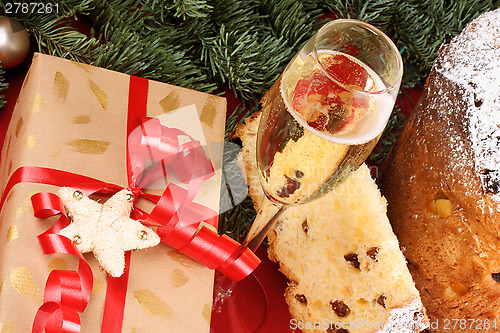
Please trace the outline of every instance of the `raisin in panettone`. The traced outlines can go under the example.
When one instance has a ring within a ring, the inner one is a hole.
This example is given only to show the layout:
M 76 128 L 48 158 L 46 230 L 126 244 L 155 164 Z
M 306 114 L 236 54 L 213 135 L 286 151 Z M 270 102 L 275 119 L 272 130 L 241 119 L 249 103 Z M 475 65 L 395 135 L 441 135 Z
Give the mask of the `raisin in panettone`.
M 397 240 L 391 229 L 386 213 L 386 202 L 381 196 L 367 166 L 363 166 L 337 188 L 325 196 L 306 204 L 289 208 L 281 217 L 276 228 L 269 235 L 269 257 L 279 263 L 280 269 L 290 280 L 285 297 L 293 318 L 291 328 L 300 328 L 303 332 L 354 333 L 393 332 L 418 332 L 427 326 L 427 319 L 417 290 L 414 285 Z M 256 219 L 265 219 L 270 207 L 262 200 L 264 195 L 259 180 L 255 161 L 256 135 L 260 114 L 254 114 L 236 129 L 236 134 L 243 142 L 242 156 L 249 185 L 249 192 L 257 207 L 263 210 Z
M 500 332 L 500 111 L 500 9 L 482 15 L 470 23 L 461 34 L 440 49 L 437 59 L 428 78 L 422 98 L 385 163 L 380 183 L 381 189 L 388 201 L 388 215 L 410 265 L 411 272 L 431 320 L 432 332 L 469 332 L 477 330 L 484 332 Z M 466 321 L 466 325 L 453 325 L 452 319 Z

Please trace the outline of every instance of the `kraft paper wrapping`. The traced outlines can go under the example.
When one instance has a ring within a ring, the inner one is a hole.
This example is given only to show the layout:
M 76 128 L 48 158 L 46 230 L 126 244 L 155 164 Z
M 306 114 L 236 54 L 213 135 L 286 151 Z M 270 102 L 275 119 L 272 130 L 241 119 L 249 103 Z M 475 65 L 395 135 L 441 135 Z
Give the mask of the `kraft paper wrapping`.
M 11 174 L 20 166 L 42 166 L 81 174 L 127 187 L 126 162 L 126 131 L 129 88 L 129 76 L 124 74 L 35 53 L 32 65 L 23 85 L 6 137 L 2 153 L 0 169 L 0 187 L 2 192 Z M 152 248 L 132 253 L 131 266 L 124 316 L 123 332 L 139 333 L 170 332 L 209 332 L 213 286 L 213 272 L 163 244 Z M 15 186 L 10 193 L 0 214 L 0 332 L 30 332 L 34 316 L 42 301 L 46 278 L 52 269 L 77 269 L 76 257 L 66 255 L 43 255 L 36 236 L 46 230 L 55 222 L 55 218 L 40 220 L 34 218 L 30 200 L 32 194 L 43 191 L 57 192 L 56 186 L 23 183 Z M 218 211 L 226 100 L 222 98 L 150 80 L 148 96 L 148 117 L 159 117 L 171 127 L 178 127 L 208 146 L 217 175 L 205 183 L 195 200 Z M 81 316 L 83 333 L 100 332 L 108 276 L 101 270 L 92 253 L 84 255 L 93 268 L 94 287 L 88 307 Z

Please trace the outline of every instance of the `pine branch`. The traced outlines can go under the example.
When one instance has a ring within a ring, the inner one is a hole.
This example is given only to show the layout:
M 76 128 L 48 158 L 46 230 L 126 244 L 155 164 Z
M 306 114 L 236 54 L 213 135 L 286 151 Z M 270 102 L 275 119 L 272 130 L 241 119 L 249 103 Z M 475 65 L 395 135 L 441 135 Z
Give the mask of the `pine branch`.
M 212 9 L 211 5 L 207 4 L 206 0 L 173 0 L 173 4 L 165 6 L 167 10 L 175 10 L 174 17 L 178 17 L 183 19 L 192 18 L 203 18 L 208 16 Z
M 261 16 L 258 10 L 259 0 L 212 0 L 211 2 L 213 6 L 213 12 L 211 17 L 216 26 L 216 30 L 223 26 L 229 31 L 240 31 L 238 32 L 251 31 L 255 32 L 258 31 L 266 32 L 268 28 L 262 25 L 260 20 Z
M 223 213 L 219 217 L 219 233 L 226 234 L 233 239 L 241 241 L 247 234 L 256 215 L 256 212 L 253 206 L 253 203 L 250 197 L 247 197 L 246 199 L 232 209 Z
M 383 30 L 387 30 L 391 24 L 394 16 L 394 11 L 398 1 L 390 0 L 346 0 L 342 1 L 338 0 L 324 0 L 320 2 L 332 11 L 338 12 L 340 17 L 355 19 L 376 25 L 379 28 Z
M 260 4 L 259 9 L 266 14 L 266 22 L 272 29 L 273 34 L 278 38 L 281 38 L 290 45 L 295 52 L 305 43 L 324 22 L 317 21 L 322 14 L 322 9 L 312 6 L 312 3 L 303 3 L 299 1 L 279 0 L 263 0 Z
M 220 217 L 221 232 L 226 233 L 235 239 L 239 239 L 246 235 L 250 226 L 252 220 L 256 214 L 252 200 L 247 195 L 248 186 L 244 174 L 243 174 L 237 157 L 241 150 L 239 145 L 227 141 L 224 145 L 222 175 L 222 179 L 220 201 L 220 207 L 219 211 L 222 213 Z
M 224 84 L 226 84 L 245 100 L 259 100 L 279 76 L 287 62 L 292 55 L 292 50 L 281 40 L 269 35 L 260 37 L 258 32 L 244 31 L 245 32 L 233 31 L 227 31 L 223 25 L 219 31 L 219 36 L 211 41 L 210 49 L 207 60 L 213 70 L 212 74 L 216 76 Z
M 63 10 L 59 13 L 54 13 L 57 15 L 55 16 L 72 17 L 75 19 L 77 14 L 82 14 L 84 15 L 92 10 L 94 6 L 94 0 L 53 0 L 58 3 Z
M 99 41 L 92 36 L 88 37 L 77 29 L 71 26 L 71 22 L 75 20 L 76 14 L 81 12 L 88 11 L 92 8 L 93 0 L 68 0 L 64 1 L 58 0 L 53 1 L 59 4 L 60 11 L 51 14 L 41 15 L 35 12 L 19 15 L 16 19 L 22 23 L 27 31 L 35 38 L 38 47 L 38 51 L 65 58 L 81 62 L 90 64 L 98 53 Z M 5 12 L 5 1 L 0 1 L 0 5 Z
M 210 45 L 216 37 L 217 33 L 215 24 L 211 18 L 187 20 L 179 23 L 173 23 L 169 21 L 160 21 L 160 14 L 155 12 L 154 14 L 144 17 L 145 32 L 142 34 L 158 36 L 160 45 L 166 45 L 172 49 L 176 48 L 184 53 L 184 60 L 199 70 L 199 76 L 205 78 L 205 81 L 214 86 L 218 84 L 220 90 L 222 90 L 222 85 L 216 76 L 214 77 L 207 61 L 207 55 L 210 50 Z
M 70 25 L 71 20 L 64 15 L 59 16 L 30 14 L 20 17 L 19 19 L 29 33 L 34 36 L 40 51 L 53 55 L 64 58 L 85 63 L 91 63 L 98 53 L 100 44 L 98 40 L 88 37 Z
M 232 112 L 230 116 L 228 116 L 226 120 L 225 135 L 225 141 L 232 140 L 232 135 L 237 126 L 244 122 L 245 119 L 254 113 L 260 111 L 261 107 L 260 102 L 252 105 L 240 105 Z
M 126 73 L 173 84 L 200 91 L 211 92 L 215 90 L 215 84 L 210 81 L 204 71 L 186 57 L 186 51 L 179 45 L 163 44 L 164 30 L 151 31 L 145 23 L 149 14 L 145 9 L 137 9 L 133 10 L 129 8 L 136 8 L 140 2 L 135 0 L 121 1 L 114 0 L 105 2 L 97 1 L 94 9 L 90 13 L 91 20 L 99 30 L 105 43 L 101 46 L 98 56 L 95 60 L 94 65 Z M 171 29 L 173 27 L 163 26 Z
M 401 1 L 396 8 L 396 12 L 394 24 L 394 32 L 395 38 L 402 51 L 403 59 L 408 68 L 416 69 L 409 73 L 405 77 L 418 76 L 422 79 L 426 77 L 435 60 L 439 47 L 461 32 L 465 25 L 485 11 L 494 9 L 491 2 L 487 0 L 474 0 L 450 2 L 443 0 L 429 0 L 425 1 Z M 415 20 L 409 20 L 408 17 L 415 17 Z M 430 15 L 424 14 L 431 12 L 436 14 Z
M 342 17 L 354 18 L 371 23 L 383 30 L 392 38 L 400 50 L 405 64 L 405 74 L 403 78 L 403 87 L 409 87 L 423 82 L 433 64 L 440 46 L 458 34 L 472 19 L 485 12 L 500 7 L 500 1 L 482 0 L 451 1 L 445 0 L 372 0 L 365 1 L 359 0 L 321 0 L 322 5 L 340 13 Z

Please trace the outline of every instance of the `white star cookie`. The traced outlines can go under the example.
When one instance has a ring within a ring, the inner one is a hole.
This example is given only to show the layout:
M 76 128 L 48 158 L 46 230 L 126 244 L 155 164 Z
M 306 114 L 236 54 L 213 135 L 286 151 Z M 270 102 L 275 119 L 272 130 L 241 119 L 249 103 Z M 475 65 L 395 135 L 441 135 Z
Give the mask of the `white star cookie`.
M 114 195 L 103 204 L 97 202 L 84 195 L 81 191 L 66 186 L 59 189 L 59 195 L 65 205 L 68 215 L 72 221 L 69 226 L 61 230 L 59 234 L 73 240 L 80 253 L 93 252 L 103 269 L 112 276 L 117 277 L 123 275 L 125 264 L 124 251 L 148 248 L 159 244 L 160 238 L 153 230 L 130 218 L 134 198 L 131 192 L 127 190 L 122 190 Z

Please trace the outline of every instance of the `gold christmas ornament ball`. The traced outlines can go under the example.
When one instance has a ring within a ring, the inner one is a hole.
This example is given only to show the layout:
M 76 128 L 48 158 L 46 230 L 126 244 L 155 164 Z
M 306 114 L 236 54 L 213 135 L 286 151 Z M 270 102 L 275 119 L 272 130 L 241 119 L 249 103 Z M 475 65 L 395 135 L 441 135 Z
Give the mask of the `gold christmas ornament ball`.
M 2 68 L 11 68 L 20 64 L 26 57 L 30 48 L 30 39 L 28 33 L 21 24 L 12 18 L 4 17 L 0 17 L 0 57 Z

